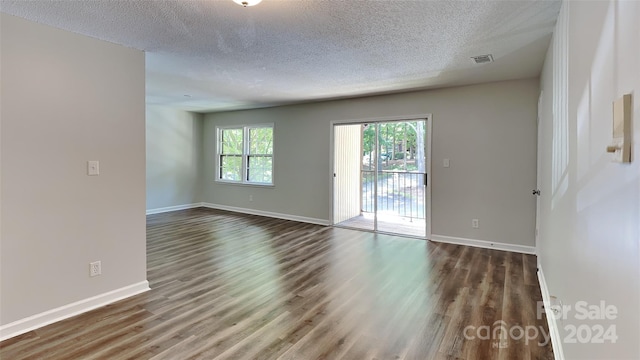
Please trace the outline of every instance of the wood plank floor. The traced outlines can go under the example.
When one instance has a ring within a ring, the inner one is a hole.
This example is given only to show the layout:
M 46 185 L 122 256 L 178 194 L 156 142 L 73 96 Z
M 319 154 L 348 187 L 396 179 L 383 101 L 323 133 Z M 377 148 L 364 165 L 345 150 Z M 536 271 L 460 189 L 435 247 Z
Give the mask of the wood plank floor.
M 530 341 L 519 337 L 517 332 L 500 342 L 500 338 L 482 339 L 483 332 L 476 329 L 484 325 L 494 333 L 495 327 L 534 326 L 548 332 L 545 319 L 536 319 L 536 302 L 541 300 L 534 256 L 425 241 L 205 209 L 193 209 L 147 217 L 148 276 L 151 291 L 39 329 L 0 343 L 0 359 L 553 359 L 551 345 L 539 346 L 542 336 Z

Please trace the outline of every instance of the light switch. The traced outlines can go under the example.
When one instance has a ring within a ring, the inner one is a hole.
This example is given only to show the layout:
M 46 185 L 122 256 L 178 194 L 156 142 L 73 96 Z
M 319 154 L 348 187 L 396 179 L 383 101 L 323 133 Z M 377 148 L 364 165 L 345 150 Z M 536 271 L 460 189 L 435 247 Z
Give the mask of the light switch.
M 443 167 L 448 168 L 450 167 L 450 160 L 448 159 L 443 159 Z
M 99 161 L 88 161 L 87 163 L 87 167 L 88 175 L 91 176 L 98 176 L 99 174 Z

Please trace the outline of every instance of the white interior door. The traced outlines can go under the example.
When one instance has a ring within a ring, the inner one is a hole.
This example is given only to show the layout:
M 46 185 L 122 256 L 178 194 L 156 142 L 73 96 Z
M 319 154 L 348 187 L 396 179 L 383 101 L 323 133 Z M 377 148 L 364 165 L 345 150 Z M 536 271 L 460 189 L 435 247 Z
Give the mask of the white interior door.
M 542 136 L 542 125 L 540 119 L 540 114 L 542 110 L 543 92 L 541 92 L 539 96 L 538 105 L 537 128 L 538 132 L 537 136 L 537 174 L 536 189 L 533 190 L 533 192 L 536 197 L 536 206 L 535 235 L 535 245 L 537 249 L 539 239 L 540 229 L 541 193 L 540 189 L 542 181 L 541 177 L 542 175 L 541 167 L 542 155 L 542 146 L 541 142 Z

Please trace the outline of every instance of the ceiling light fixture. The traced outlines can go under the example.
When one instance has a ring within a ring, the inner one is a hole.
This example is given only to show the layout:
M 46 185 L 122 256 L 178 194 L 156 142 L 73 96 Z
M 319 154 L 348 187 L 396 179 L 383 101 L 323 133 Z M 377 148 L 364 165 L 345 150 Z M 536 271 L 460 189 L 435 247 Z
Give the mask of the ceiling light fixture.
M 256 5 L 262 1 L 263 0 L 232 0 L 236 3 L 243 6 L 243 7 L 252 6 Z

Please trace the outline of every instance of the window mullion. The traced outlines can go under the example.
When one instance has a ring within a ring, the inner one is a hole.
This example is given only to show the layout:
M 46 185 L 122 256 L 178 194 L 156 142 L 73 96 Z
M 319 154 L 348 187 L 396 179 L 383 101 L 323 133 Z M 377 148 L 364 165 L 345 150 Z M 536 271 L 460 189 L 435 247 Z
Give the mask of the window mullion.
M 249 180 L 249 158 L 248 160 L 249 152 L 249 127 L 245 125 L 243 133 L 243 182 L 248 184 Z

